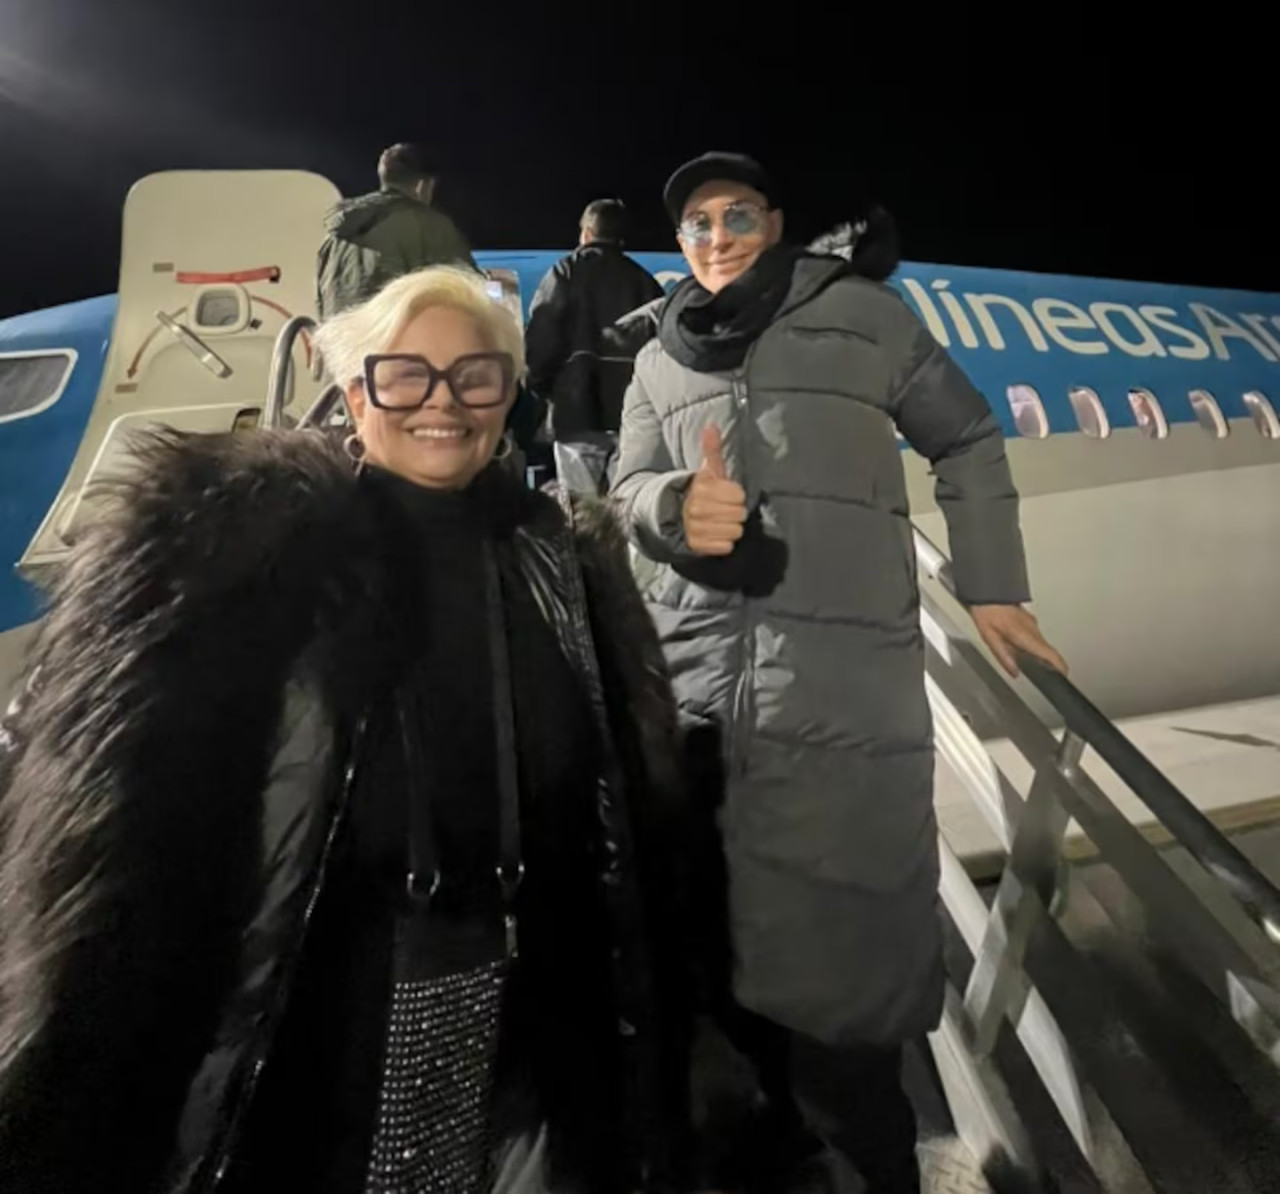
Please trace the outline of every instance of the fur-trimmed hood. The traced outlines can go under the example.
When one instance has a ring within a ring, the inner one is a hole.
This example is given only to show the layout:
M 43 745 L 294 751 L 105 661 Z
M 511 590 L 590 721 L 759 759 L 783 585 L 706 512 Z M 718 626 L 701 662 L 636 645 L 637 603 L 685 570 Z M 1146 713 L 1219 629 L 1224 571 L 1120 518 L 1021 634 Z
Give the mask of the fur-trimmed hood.
M 809 244 L 809 251 L 816 254 L 838 256 L 849 262 L 850 271 L 873 281 L 884 282 L 894 274 L 900 262 L 900 247 L 896 222 L 890 214 L 881 207 L 873 207 L 863 217 L 840 224 L 818 237 Z
M 6 727 L 8 762 L 0 767 L 0 972 L 0 1188 L 61 1192 L 153 1189 L 162 1168 L 166 1192 L 212 1190 L 252 1093 L 338 825 L 360 712 L 385 679 L 400 638 L 391 611 L 385 534 L 340 448 L 315 431 L 203 437 L 165 432 L 141 438 L 131 472 L 106 492 L 106 507 L 57 581 L 35 646 L 24 701 Z M 623 535 L 604 505 L 583 503 L 567 514 L 553 498 L 496 480 L 503 496 L 504 548 L 539 588 L 539 602 L 595 698 L 617 764 L 600 777 L 601 856 L 609 871 L 621 1015 L 638 1027 L 637 1072 L 649 1072 L 657 1014 L 646 941 L 676 931 L 677 863 L 666 848 L 680 810 L 675 715 L 661 650 L 630 575 Z M 678 963 L 658 961 L 658 987 Z

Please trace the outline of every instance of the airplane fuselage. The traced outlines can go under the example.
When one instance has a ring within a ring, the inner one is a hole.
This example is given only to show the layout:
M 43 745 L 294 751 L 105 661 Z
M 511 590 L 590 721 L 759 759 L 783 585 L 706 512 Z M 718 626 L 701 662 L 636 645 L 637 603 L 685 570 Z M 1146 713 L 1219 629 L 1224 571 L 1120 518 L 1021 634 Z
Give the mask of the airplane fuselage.
M 1245 699 L 1280 691 L 1280 637 L 1276 620 L 1280 575 L 1280 431 L 1271 403 L 1280 400 L 1280 296 L 906 262 L 891 284 L 987 396 L 1008 438 L 1008 451 L 1019 490 L 1037 611 L 1046 630 L 1071 658 L 1075 679 L 1110 714 L 1124 716 Z M 105 379 L 116 299 L 110 296 L 0 322 L 0 366 L 25 354 L 68 354 L 65 384 L 49 401 L 0 417 L 0 691 L 6 689 L 39 607 L 34 587 L 14 570 L 63 487 Z M 538 282 L 560 253 L 496 251 L 476 255 L 523 314 Z M 913 516 L 934 539 L 946 540 L 926 461 L 903 444 Z M 680 255 L 637 253 L 635 257 L 668 286 L 688 272 Z

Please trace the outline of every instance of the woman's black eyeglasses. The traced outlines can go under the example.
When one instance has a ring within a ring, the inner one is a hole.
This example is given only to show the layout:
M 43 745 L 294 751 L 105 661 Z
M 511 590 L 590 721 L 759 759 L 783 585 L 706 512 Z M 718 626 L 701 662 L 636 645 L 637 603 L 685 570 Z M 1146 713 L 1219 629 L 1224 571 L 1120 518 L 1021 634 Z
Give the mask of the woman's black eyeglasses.
M 429 401 L 438 384 L 443 381 L 459 404 L 472 409 L 480 409 L 500 405 L 510 392 L 514 370 L 513 358 L 508 353 L 490 352 L 470 354 L 459 357 L 446 369 L 438 369 L 422 356 L 414 354 L 376 354 L 365 357 L 363 379 L 367 396 L 374 406 L 384 410 L 407 411 L 419 409 Z

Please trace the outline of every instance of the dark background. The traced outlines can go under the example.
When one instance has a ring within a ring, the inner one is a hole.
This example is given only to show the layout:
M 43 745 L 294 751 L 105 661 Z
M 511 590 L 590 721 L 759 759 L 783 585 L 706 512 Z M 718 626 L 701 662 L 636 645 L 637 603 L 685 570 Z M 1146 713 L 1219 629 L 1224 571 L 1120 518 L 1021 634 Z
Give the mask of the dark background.
M 756 153 L 784 183 L 789 226 L 806 237 L 878 200 L 897 215 L 909 259 L 1277 290 L 1277 109 L 1267 37 L 1234 8 L 1191 22 L 1168 7 L 1145 19 L 1110 10 L 1020 6 L 998 22 L 944 25 L 925 7 L 840 8 L 840 19 L 744 0 L 674 6 L 627 4 L 552 11 L 539 0 L 514 8 L 485 4 L 180 0 L 0 0 L 0 315 L 114 290 L 122 200 L 134 180 L 157 169 L 299 167 L 324 173 L 348 195 L 373 188 L 377 152 L 395 140 L 424 141 L 444 175 L 439 198 L 480 248 L 567 248 L 584 202 L 606 194 L 626 198 L 638 223 L 633 249 L 674 247 L 658 201 L 662 182 L 675 164 L 710 147 Z

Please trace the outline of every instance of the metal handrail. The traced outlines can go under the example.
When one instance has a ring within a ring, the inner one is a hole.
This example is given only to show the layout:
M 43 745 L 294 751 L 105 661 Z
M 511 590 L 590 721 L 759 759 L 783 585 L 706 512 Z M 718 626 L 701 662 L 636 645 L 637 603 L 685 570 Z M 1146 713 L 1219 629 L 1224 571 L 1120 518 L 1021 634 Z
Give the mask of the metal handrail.
M 159 323 L 210 372 L 220 379 L 225 379 L 231 376 L 234 371 L 230 365 L 201 338 L 194 333 L 190 328 L 173 316 L 158 310 L 155 315 Z
M 291 375 L 293 349 L 298 336 L 317 327 L 317 322 L 308 315 L 298 315 L 289 319 L 278 335 L 274 346 L 268 385 L 267 401 L 262 425 L 267 428 L 276 428 L 282 424 L 285 405 L 285 392 Z
M 1062 716 L 1068 732 L 1078 736 L 1109 765 L 1197 862 L 1215 876 L 1242 906 L 1272 943 L 1280 946 L 1280 891 L 1094 704 L 1065 675 L 1024 652 L 1019 652 L 1019 664 L 1026 678 Z M 926 574 L 938 581 L 953 597 L 957 597 L 949 559 L 924 533 L 913 528 L 918 559 Z
M 345 395 L 342 387 L 334 383 L 326 388 L 302 417 L 298 424 L 299 428 L 317 427 L 322 425 L 330 416 L 338 404 L 345 403 Z

